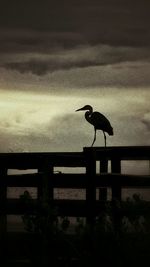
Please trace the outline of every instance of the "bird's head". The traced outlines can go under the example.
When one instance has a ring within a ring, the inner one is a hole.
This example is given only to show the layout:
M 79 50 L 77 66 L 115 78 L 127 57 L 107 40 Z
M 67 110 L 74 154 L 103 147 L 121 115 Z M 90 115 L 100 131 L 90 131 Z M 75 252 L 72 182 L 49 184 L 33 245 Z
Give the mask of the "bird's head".
M 92 113 L 93 112 L 93 108 L 89 105 L 85 105 L 85 106 L 81 108 L 76 110 L 76 113 L 78 111 L 82 111 L 87 110 L 91 112 Z

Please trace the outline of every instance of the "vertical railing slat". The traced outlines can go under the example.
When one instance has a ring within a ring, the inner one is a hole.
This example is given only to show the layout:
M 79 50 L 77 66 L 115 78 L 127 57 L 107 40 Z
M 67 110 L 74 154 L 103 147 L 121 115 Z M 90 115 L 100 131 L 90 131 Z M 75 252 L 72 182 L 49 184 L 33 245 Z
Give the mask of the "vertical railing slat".
M 95 213 L 96 195 L 96 186 L 95 182 L 96 172 L 96 162 L 95 155 L 94 151 L 89 149 L 90 150 L 86 150 L 85 156 L 86 160 L 86 170 L 87 180 L 86 195 L 86 199 L 87 217 L 87 223 L 91 224 L 92 226 L 95 220 Z
M 100 173 L 108 173 L 108 160 L 106 159 L 102 159 L 100 162 Z M 107 199 L 107 188 L 105 187 L 101 188 L 99 188 L 99 200 L 106 201 Z
M 118 178 L 120 179 L 120 177 L 118 176 L 116 176 L 114 182 L 113 180 L 112 193 L 112 199 L 115 199 L 120 201 L 121 199 L 121 188 Z M 121 160 L 118 158 L 113 158 L 111 161 L 111 171 L 112 173 L 121 174 Z
M 121 176 L 117 175 L 116 176 L 113 182 L 112 189 L 112 205 L 113 217 L 114 231 L 117 233 L 119 233 L 121 229 L 121 215 L 120 210 L 121 192 L 121 188 L 122 190 L 119 179 L 121 179 Z M 111 169 L 112 173 L 120 174 L 121 172 L 121 160 L 118 158 L 113 158 L 111 161 Z
M 54 196 L 53 181 L 52 183 L 53 175 L 53 166 L 47 163 L 44 163 L 38 170 L 39 173 L 41 173 L 41 178 L 38 185 L 37 194 L 37 198 L 39 199 L 43 199 L 43 197 L 46 201 L 49 200 L 53 200 Z
M 54 197 L 53 183 L 52 183 L 51 179 L 53 179 L 53 166 L 46 160 L 45 160 L 39 170 L 40 173 L 41 171 L 41 177 L 42 181 L 40 182 L 39 186 L 41 186 L 41 190 L 39 187 L 38 196 L 38 197 L 41 202 L 43 206 L 44 207 L 42 208 L 47 207 L 49 210 L 51 207 L 49 205 L 52 201 Z M 48 263 L 48 258 L 49 256 L 48 251 L 48 247 L 47 238 L 46 234 L 43 234 L 41 244 L 41 262 L 42 266 L 49 266 Z M 49 212 L 48 209 L 47 212 Z M 45 205 L 46 203 L 46 206 Z

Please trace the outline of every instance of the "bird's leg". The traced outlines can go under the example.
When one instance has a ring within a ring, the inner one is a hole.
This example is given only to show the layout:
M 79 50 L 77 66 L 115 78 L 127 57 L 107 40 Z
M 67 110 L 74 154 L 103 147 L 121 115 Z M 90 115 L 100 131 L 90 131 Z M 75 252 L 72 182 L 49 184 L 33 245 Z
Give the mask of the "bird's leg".
M 104 136 L 105 146 L 106 148 L 106 135 L 104 131 L 103 132 Z
M 95 142 L 96 138 L 96 129 L 93 130 L 95 130 L 94 133 L 94 137 L 91 147 L 92 147 Z

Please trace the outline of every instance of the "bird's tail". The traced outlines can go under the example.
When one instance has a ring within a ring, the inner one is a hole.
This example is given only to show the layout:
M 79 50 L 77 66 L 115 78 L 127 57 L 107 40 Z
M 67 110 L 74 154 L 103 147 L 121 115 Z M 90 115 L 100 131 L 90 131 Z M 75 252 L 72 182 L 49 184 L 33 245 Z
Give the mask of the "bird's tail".
M 113 128 L 111 127 L 108 132 L 109 135 L 114 135 Z

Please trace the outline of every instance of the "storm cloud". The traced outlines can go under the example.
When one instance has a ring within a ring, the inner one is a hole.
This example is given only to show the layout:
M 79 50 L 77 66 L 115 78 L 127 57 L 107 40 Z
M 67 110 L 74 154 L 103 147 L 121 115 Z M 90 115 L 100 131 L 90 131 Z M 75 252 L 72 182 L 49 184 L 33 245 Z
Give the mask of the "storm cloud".
M 60 50 L 54 51 L 48 54 L 42 53 L 33 53 L 29 52 L 25 54 L 22 53 L 8 54 L 3 55 L 0 65 L 1 66 L 7 69 L 16 70 L 22 73 L 30 72 L 37 75 L 43 75 L 47 73 L 62 70 L 69 70 L 75 68 L 85 68 L 90 67 L 111 65 L 124 62 L 139 62 L 137 61 L 146 62 L 150 62 L 150 51 L 147 47 L 145 48 L 120 47 L 114 47 L 106 45 L 99 45 L 95 46 L 80 46 L 73 49 L 64 50 Z
M 39 31 L 62 32 L 79 32 L 88 42 L 94 44 L 99 43 L 115 45 L 140 46 L 150 45 L 150 36 L 149 32 L 150 18 L 149 14 L 150 6 L 150 2 L 147 0 L 107 0 L 109 1 L 101 0 L 65 0 L 61 1 L 57 0 L 52 0 L 38 1 L 33 0 L 29 2 L 22 0 L 16 0 L 12 1 L 6 0 L 1 3 L 0 16 L 0 23 L 1 27 L 24 29 L 30 29 Z
M 56 71 L 66 70 L 116 64 L 123 62 L 136 62 L 140 61 L 149 62 L 150 58 L 150 29 L 149 31 L 150 19 L 149 13 L 150 7 L 150 2 L 146 0 L 142 1 L 128 0 L 100 0 L 84 0 L 76 1 L 72 0 L 54 1 L 38 1 L 33 0 L 28 3 L 23 0 L 16 0 L 12 2 L 7 0 L 1 4 L 0 15 L 0 66 L 9 70 L 16 70 L 21 73 L 32 73 L 39 76 Z

